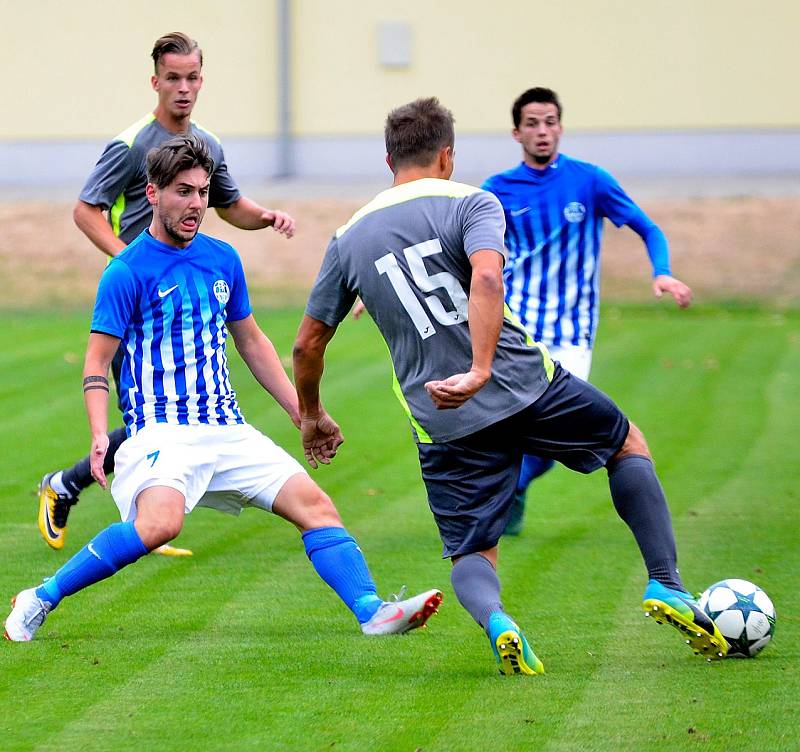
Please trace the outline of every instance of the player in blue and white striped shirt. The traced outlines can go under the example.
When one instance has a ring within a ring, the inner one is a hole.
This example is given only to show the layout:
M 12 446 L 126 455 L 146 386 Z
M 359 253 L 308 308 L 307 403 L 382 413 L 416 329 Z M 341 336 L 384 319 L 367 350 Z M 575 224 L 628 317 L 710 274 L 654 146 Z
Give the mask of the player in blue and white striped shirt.
M 213 163 L 205 144 L 194 134 L 173 138 L 147 154 L 147 196 L 154 209 L 151 225 L 109 264 L 100 282 L 84 368 L 84 391 L 92 438 L 90 457 L 92 476 L 105 488 L 104 460 L 107 451 L 108 371 L 114 355 L 122 345 L 121 397 L 128 436 L 116 453 L 112 493 L 123 521 L 107 527 L 39 587 L 23 590 L 14 600 L 14 608 L 5 623 L 5 636 L 12 641 L 29 641 L 60 600 L 110 576 L 179 535 L 185 516 L 200 504 L 236 514 L 248 506 L 272 512 L 297 526 L 314 569 L 355 615 L 365 635 L 400 633 L 423 625 L 441 603 L 441 591 L 430 590 L 403 601 L 387 603 L 379 598 L 360 548 L 344 528 L 332 501 L 310 478 L 297 461 L 244 420 L 229 380 L 226 352 L 227 332 L 255 377 L 300 427 L 298 398 L 273 345 L 254 321 L 240 258 L 230 245 L 198 233 L 207 205 Z M 326 457 L 333 456 L 342 439 L 338 426 L 329 417 L 313 416 L 303 421 L 324 434 Z
M 562 106 L 555 91 L 537 86 L 524 92 L 512 105 L 513 137 L 522 147 L 523 160 L 518 166 L 488 178 L 482 187 L 496 195 L 504 208 L 506 223 L 505 241 L 509 256 L 504 272 L 507 305 L 538 342 L 547 345 L 553 358 L 578 377 L 588 380 L 598 320 L 600 256 L 603 221 L 608 217 L 618 228 L 626 224 L 643 239 L 653 270 L 652 291 L 657 298 L 668 292 L 682 309 L 691 303 L 691 289 L 671 275 L 667 240 L 661 230 L 635 203 L 608 172 L 595 165 L 559 154 L 558 147 L 562 131 Z M 553 462 L 527 456 L 523 465 L 514 510 L 505 533 L 518 534 L 521 530 L 526 490 L 531 481 L 551 468 Z

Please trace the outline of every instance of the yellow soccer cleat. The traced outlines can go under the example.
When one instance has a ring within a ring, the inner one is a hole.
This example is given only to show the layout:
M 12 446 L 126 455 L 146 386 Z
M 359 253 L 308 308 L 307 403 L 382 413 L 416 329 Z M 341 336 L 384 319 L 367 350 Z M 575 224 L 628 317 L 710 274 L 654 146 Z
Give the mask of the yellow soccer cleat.
M 668 623 L 682 633 L 685 642 L 696 655 L 701 655 L 709 661 L 724 659 L 728 651 L 728 643 L 712 619 L 700 609 L 695 598 L 689 593 L 669 588 L 655 580 L 650 579 L 643 598 L 643 608 L 646 617 L 650 617 L 659 624 Z
M 63 548 L 66 535 L 67 521 L 71 506 L 77 503 L 78 498 L 70 495 L 57 493 L 50 485 L 50 480 L 53 474 L 49 473 L 43 477 L 38 490 L 39 504 L 38 525 L 40 533 L 47 544 L 52 548 L 57 550 Z
M 501 674 L 509 676 L 516 674 L 532 676 L 546 673 L 543 664 L 535 654 L 517 624 L 502 612 L 493 612 L 489 619 L 487 633 Z
M 152 553 L 154 553 L 166 556 L 181 557 L 193 556 L 193 551 L 185 548 L 174 547 L 168 544 L 164 544 L 154 549 Z

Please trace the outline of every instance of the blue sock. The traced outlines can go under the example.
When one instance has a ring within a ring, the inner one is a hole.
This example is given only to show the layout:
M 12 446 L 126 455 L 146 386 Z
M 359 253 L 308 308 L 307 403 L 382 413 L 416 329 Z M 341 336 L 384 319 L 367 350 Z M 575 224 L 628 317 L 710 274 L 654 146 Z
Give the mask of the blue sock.
M 356 542 L 343 527 L 323 527 L 309 530 L 301 535 L 307 554 L 319 576 L 328 584 L 355 615 L 360 623 L 366 623 L 374 614 L 383 601 L 377 595 L 376 586 L 370 574 L 362 553 Z
M 78 552 L 36 590 L 37 597 L 48 602 L 55 608 L 63 598 L 111 576 L 123 567 L 136 561 L 148 553 L 132 522 L 113 524 L 101 532 L 88 544 Z

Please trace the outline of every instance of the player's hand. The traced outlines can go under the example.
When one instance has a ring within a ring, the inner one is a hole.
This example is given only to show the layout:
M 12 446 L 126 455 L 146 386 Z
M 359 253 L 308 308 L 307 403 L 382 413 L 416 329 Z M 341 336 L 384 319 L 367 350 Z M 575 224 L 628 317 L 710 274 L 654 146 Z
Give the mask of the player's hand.
M 109 444 L 109 440 L 108 435 L 104 433 L 93 437 L 90 453 L 90 467 L 92 476 L 103 489 L 106 489 L 108 484 L 103 467 L 105 458 Z
M 678 279 L 668 275 L 659 275 L 654 278 L 652 285 L 653 293 L 656 298 L 661 298 L 664 292 L 672 295 L 679 307 L 684 308 L 688 307 L 692 300 L 692 292 L 690 288 Z
M 324 410 L 319 416 L 302 416 L 300 428 L 305 459 L 312 468 L 317 469 L 319 463 L 324 464 L 330 464 L 331 459 L 336 455 L 338 447 L 345 441 L 338 425 Z
M 267 210 L 263 215 L 263 219 L 277 232 L 284 235 L 288 239 L 294 235 L 296 224 L 295 220 L 288 214 L 282 211 L 276 210 Z
M 357 321 L 363 314 L 367 310 L 362 300 L 358 298 L 353 308 L 352 313 L 352 318 Z
M 459 407 L 463 404 L 481 389 L 489 379 L 489 375 L 484 375 L 472 370 L 466 373 L 456 374 L 444 380 L 426 382 L 425 387 L 432 401 L 437 409 L 454 409 Z

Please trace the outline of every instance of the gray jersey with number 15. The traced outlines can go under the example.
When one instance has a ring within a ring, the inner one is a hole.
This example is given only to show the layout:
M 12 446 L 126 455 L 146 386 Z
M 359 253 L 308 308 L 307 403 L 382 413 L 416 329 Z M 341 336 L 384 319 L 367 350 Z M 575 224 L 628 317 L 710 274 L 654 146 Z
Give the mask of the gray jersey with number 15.
M 506 257 L 503 242 L 505 223 L 502 209 L 496 197 L 477 188 L 445 180 L 425 178 L 385 190 L 361 209 L 332 238 L 305 312 L 332 327 L 339 325 L 359 295 L 389 346 L 396 378 L 395 392 L 409 415 L 416 440 L 422 443 L 451 441 L 470 434 L 523 409 L 538 398 L 552 379 L 553 366 L 545 348 L 536 345 L 519 323 L 506 313 L 489 383 L 457 410 L 436 410 L 423 384 L 466 371 L 471 367 L 472 353 L 468 321 L 468 298 L 471 276 L 470 254 L 480 250 L 494 250 Z

